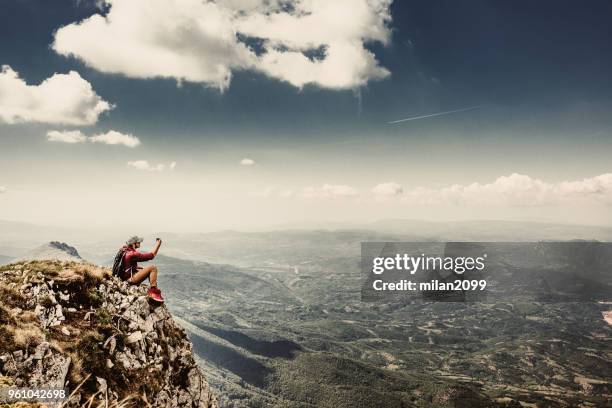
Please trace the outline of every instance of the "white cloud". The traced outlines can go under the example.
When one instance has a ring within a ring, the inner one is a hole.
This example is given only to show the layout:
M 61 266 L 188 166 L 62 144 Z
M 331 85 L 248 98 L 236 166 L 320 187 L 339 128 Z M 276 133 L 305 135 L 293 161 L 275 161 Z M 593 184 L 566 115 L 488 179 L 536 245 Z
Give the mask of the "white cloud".
M 111 130 L 107 132 L 95 135 L 90 137 L 89 140 L 94 143 L 101 143 L 111 145 L 122 145 L 133 148 L 141 144 L 140 140 L 136 137 L 130 134 L 124 134 L 117 131 Z
M 255 164 L 255 161 L 249 158 L 244 158 L 240 161 L 240 165 L 245 166 L 251 166 Z
M 401 185 L 397 183 L 393 182 L 387 182 L 385 183 L 381 183 L 372 188 L 372 193 L 376 196 L 388 197 L 393 196 L 401 195 L 403 193 L 403 189 Z
M 368 81 L 385 78 L 389 73 L 364 46 L 365 42 L 376 41 L 386 44 L 390 36 L 390 0 L 260 0 L 219 2 L 195 0 L 105 0 L 111 8 L 106 16 L 96 14 L 80 22 L 67 25 L 57 31 L 52 47 L 57 53 L 77 57 L 90 66 L 103 72 L 123 74 L 130 77 L 143 78 L 165 77 L 185 81 L 204 83 L 222 90 L 228 88 L 233 70 L 255 70 L 298 87 L 310 84 L 333 89 L 349 89 L 365 85 Z M 245 38 L 259 40 L 260 53 L 255 51 Z
M 77 143 L 81 143 L 86 142 L 87 138 L 82 132 L 78 130 L 72 131 L 58 131 L 55 130 L 47 132 L 47 140 L 53 142 L 57 142 L 70 143 L 72 144 Z
M 489 183 L 456 184 L 440 188 L 417 188 L 406 191 L 400 184 L 392 181 L 378 184 L 371 189 L 372 197 L 375 201 L 397 199 L 410 205 L 425 206 L 433 206 L 499 207 L 558 206 L 575 204 L 586 205 L 597 204 L 612 205 L 612 172 L 593 177 L 574 181 L 547 182 L 517 173 L 506 176 L 502 176 Z M 363 199 L 358 190 L 350 185 L 325 183 L 321 186 L 306 187 L 298 190 L 269 187 L 262 191 L 251 193 L 252 196 L 286 198 L 297 196 L 308 199 L 354 198 Z
M 8 192 L 7 191 L 7 189 L 5 187 L 1 186 L 0 187 L 0 194 Z
M 79 130 L 69 131 L 64 130 L 62 131 L 53 130 L 47 132 L 47 139 L 52 142 L 75 143 L 82 143 L 88 140 L 93 143 L 101 143 L 111 145 L 124 145 L 132 148 L 140 145 L 140 140 L 136 137 L 130 134 L 124 134 L 120 132 L 112 130 L 107 132 L 88 137 Z
M 168 165 L 164 164 L 160 164 L 152 165 L 146 160 L 139 160 L 135 161 L 129 161 L 127 164 L 128 166 L 137 170 L 144 171 L 159 172 L 163 171 L 167 169 L 174 170 L 176 166 L 176 162 L 172 162 Z
M 566 181 L 554 183 L 547 182 L 524 175 L 515 173 L 508 176 L 501 176 L 491 183 L 484 184 L 476 183 L 465 185 L 458 184 L 438 189 L 418 188 L 408 192 L 403 196 L 403 200 L 412 204 L 427 205 L 438 205 L 443 204 L 480 206 L 493 205 L 526 206 L 555 205 L 586 201 L 608 204 L 612 204 L 612 173 L 603 174 L 598 176 L 577 181 Z
M 378 41 L 386 45 L 390 33 L 387 25 L 391 19 L 389 8 L 391 1 L 383 0 L 311 0 L 289 2 L 296 10 L 291 13 L 279 11 L 277 3 L 273 5 L 271 11 L 264 8 L 259 12 L 242 14 L 236 21 L 237 31 L 253 37 L 266 39 L 266 52 L 257 59 L 256 68 L 272 77 L 280 79 L 300 88 L 307 84 L 315 84 L 324 88 L 339 89 L 355 88 L 364 85 L 370 80 L 383 79 L 389 75 L 389 71 L 379 65 L 374 55 L 363 46 L 365 41 Z M 318 58 L 307 57 L 304 52 L 317 50 Z
M 75 71 L 71 71 L 67 74 L 55 74 L 36 85 L 28 85 L 9 65 L 3 65 L 0 74 L 0 121 L 10 124 L 34 122 L 73 125 L 90 125 L 96 123 L 100 114 L 112 109 L 112 105 L 97 95 L 89 82 L 85 80 Z
M 347 197 L 356 196 L 358 193 L 358 191 L 352 187 L 347 185 L 339 185 L 325 184 L 319 187 L 307 187 L 302 190 L 302 196 L 306 198 L 324 198 Z

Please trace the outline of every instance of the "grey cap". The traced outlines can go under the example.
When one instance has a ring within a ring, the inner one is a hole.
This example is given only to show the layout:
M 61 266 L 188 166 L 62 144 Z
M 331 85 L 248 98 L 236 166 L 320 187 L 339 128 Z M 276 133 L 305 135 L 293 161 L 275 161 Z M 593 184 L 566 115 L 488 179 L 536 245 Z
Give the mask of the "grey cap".
M 137 242 L 139 243 L 143 242 L 143 238 L 138 236 L 133 236 L 127 240 L 126 243 L 127 245 L 131 245 L 137 243 Z

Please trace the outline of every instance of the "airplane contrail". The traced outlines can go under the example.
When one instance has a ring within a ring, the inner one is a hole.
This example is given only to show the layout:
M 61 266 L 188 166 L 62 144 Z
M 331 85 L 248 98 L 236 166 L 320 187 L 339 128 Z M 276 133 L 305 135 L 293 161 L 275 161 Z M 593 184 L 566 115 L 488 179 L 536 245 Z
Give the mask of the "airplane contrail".
M 479 106 L 475 106 L 459 109 L 454 110 L 435 113 L 431 114 L 412 117 L 407 118 L 388 122 L 388 124 L 395 124 L 403 122 L 427 118 L 444 115 L 461 112 L 477 109 L 482 107 L 484 105 L 477 105 Z

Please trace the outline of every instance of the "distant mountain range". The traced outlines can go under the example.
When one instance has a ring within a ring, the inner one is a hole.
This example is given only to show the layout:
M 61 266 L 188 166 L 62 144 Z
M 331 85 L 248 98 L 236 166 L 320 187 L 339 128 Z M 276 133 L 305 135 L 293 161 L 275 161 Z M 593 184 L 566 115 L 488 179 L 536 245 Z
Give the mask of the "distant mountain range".
M 329 254 L 359 251 L 360 242 L 367 241 L 505 241 L 573 240 L 577 239 L 607 241 L 612 241 L 612 227 L 586 226 L 530 222 L 488 221 L 437 222 L 402 219 L 384 219 L 371 223 L 355 224 L 321 224 L 307 228 L 280 229 L 268 231 L 227 231 L 195 233 L 188 233 L 156 231 L 130 231 L 149 238 L 142 244 L 145 251 L 152 242 L 152 237 L 159 236 L 164 240 L 162 253 L 173 257 L 217 263 L 230 263 L 243 266 L 266 261 L 284 260 L 289 256 L 294 262 L 297 257 L 306 260 L 314 256 L 320 256 L 324 250 Z M 78 247 L 82 257 L 93 262 L 107 264 L 130 233 L 125 232 L 124 227 L 118 226 L 116 230 L 104 229 L 72 229 L 0 220 L 0 255 L 5 257 L 20 258 L 33 247 L 52 240 L 67 242 Z M 293 252 L 299 247 L 299 254 Z

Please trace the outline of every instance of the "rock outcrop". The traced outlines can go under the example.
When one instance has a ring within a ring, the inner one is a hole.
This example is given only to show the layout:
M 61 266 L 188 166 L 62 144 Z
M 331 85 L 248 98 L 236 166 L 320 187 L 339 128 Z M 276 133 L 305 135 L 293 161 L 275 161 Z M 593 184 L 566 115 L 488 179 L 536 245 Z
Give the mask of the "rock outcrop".
M 132 286 L 111 277 L 108 269 L 84 263 L 57 261 L 25 261 L 0 267 L 0 384 L 18 387 L 53 387 L 66 388 L 72 395 L 63 407 L 126 407 L 131 406 L 216 408 L 217 404 L 207 382 L 194 361 L 191 344 L 182 328 L 176 324 L 166 307 L 149 303 L 144 287 Z

